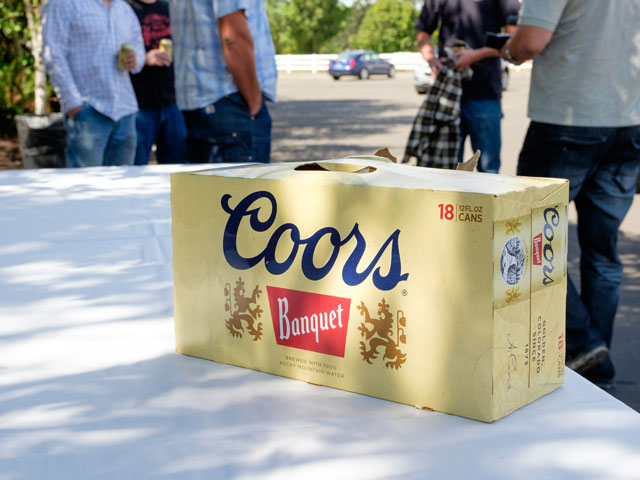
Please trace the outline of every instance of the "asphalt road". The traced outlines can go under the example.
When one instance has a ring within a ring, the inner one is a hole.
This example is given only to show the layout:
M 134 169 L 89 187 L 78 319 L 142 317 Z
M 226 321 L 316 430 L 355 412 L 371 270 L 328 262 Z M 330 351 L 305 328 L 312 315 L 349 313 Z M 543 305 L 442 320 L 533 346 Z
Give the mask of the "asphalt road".
M 397 157 L 401 159 L 414 117 L 423 97 L 413 90 L 411 73 L 401 71 L 396 78 L 374 77 L 366 81 L 348 77 L 335 82 L 327 73 L 281 75 L 278 84 L 278 103 L 270 106 L 273 122 L 272 161 L 289 161 L 318 160 L 373 153 L 380 148 L 387 147 Z M 619 238 L 619 253 L 624 265 L 624 278 L 612 347 L 613 360 L 618 369 L 616 385 L 608 392 L 640 413 L 640 195 L 636 195 L 634 204 L 623 224 Z M 529 83 L 529 70 L 512 71 L 508 90 L 503 97 L 502 148 L 502 174 L 515 175 L 518 155 L 528 126 L 526 111 Z M 572 211 L 570 216 L 569 269 L 575 281 L 579 281 L 578 267 L 579 251 L 575 228 L 576 214 Z M 472 152 L 467 148 L 467 157 Z
M 401 72 L 392 80 L 380 75 L 364 82 L 355 78 L 343 78 L 336 82 L 327 73 L 309 74 L 281 74 L 278 85 L 278 102 L 270 107 L 274 123 L 272 154 L 273 161 L 305 160 L 316 160 L 363 154 L 372 154 L 381 147 L 387 147 L 397 157 L 402 157 L 415 114 L 425 96 L 416 93 L 413 87 L 411 73 Z M 525 113 L 528 90 L 528 71 L 511 74 L 509 90 L 505 93 L 503 131 L 503 173 L 514 174 L 517 157 L 528 122 Z

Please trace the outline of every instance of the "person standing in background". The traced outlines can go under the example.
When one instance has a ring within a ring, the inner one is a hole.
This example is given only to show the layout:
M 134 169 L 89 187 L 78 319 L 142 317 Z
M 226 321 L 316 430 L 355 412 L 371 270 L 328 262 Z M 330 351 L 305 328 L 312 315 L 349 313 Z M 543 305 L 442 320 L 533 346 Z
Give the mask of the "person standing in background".
M 43 59 L 51 81 L 60 100 L 62 110 L 65 114 L 65 127 L 67 135 L 66 160 L 67 167 L 80 167 L 110 165 L 131 165 L 134 161 L 136 146 L 135 118 L 138 107 L 129 72 L 136 73 L 142 69 L 144 62 L 144 46 L 139 23 L 130 6 L 123 0 L 49 0 L 43 7 Z
M 145 65 L 141 72 L 131 76 L 139 107 L 136 119 L 137 143 L 135 165 L 147 165 L 153 144 L 157 144 L 156 157 L 159 164 L 182 163 L 186 161 L 186 148 L 185 144 L 186 130 L 183 117 L 177 106 L 175 98 L 173 61 L 171 49 L 159 43 L 171 40 L 171 27 L 169 13 L 169 3 L 165 0 L 127 0 L 136 14 L 140 23 L 146 51 Z
M 416 23 L 418 47 L 423 57 L 430 65 L 435 79 L 442 66 L 441 57 L 446 57 L 457 43 L 464 43 L 469 47 L 451 54 L 456 60 L 454 67 L 460 70 L 470 66 L 473 72 L 471 79 L 462 80 L 462 96 L 460 106 L 460 146 L 458 152 L 458 161 L 463 162 L 465 138 L 470 135 L 472 149 L 482 151 L 478 167 L 480 172 L 498 173 L 500 166 L 501 132 L 500 132 L 502 113 L 501 105 L 502 87 L 502 77 L 499 51 L 485 46 L 487 32 L 497 33 L 506 27 L 508 31 L 514 27 L 507 27 L 507 21 L 510 16 L 517 15 L 520 5 L 519 0 L 426 0 Z M 432 41 L 432 35 L 440 26 L 437 56 Z
M 265 101 L 275 101 L 277 76 L 274 47 L 263 0 L 170 0 L 174 43 L 177 104 L 183 112 L 187 129 L 187 157 L 191 163 L 214 162 L 270 162 L 271 120 Z
M 534 58 L 529 99 L 528 114 L 531 121 L 519 159 L 517 175 L 566 178 L 570 181 L 569 199 L 574 201 L 578 216 L 578 236 L 581 250 L 580 265 L 580 295 L 569 276 L 567 291 L 566 331 L 567 345 L 566 365 L 603 388 L 613 387 L 615 369 L 609 355 L 622 278 L 622 265 L 617 252 L 618 230 L 633 201 L 640 164 L 640 37 L 636 33 L 640 24 L 640 0 L 524 0 L 515 33 L 502 50 L 503 58 L 515 64 Z

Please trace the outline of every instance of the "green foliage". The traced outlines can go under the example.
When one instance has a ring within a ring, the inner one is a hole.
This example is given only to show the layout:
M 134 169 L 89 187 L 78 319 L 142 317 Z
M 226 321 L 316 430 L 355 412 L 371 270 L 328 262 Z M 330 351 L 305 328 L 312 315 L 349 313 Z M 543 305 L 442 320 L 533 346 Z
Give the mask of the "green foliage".
M 356 36 L 358 31 L 367 11 L 375 0 L 356 0 L 351 7 L 344 23 L 344 27 L 337 34 L 322 45 L 317 53 L 337 53 L 348 49 L 353 48 Z
M 374 50 L 381 52 L 412 51 L 416 49 L 416 39 L 415 22 L 419 13 L 414 5 L 413 0 L 377 0 L 366 12 L 354 41 L 354 47 Z
M 440 27 L 438 27 L 433 33 L 431 36 L 431 39 L 433 47 L 437 49 L 438 47 L 439 39 Z
M 336 53 L 351 48 L 362 48 L 376 50 L 380 52 L 411 51 L 416 49 L 416 34 L 414 25 L 418 14 L 412 0 L 356 0 L 351 7 L 347 7 L 338 0 L 267 0 L 267 9 L 274 43 L 279 54 L 296 53 Z
M 31 50 L 31 34 L 29 29 L 24 0 L 0 0 L 0 136 L 15 135 L 15 128 L 14 117 L 19 114 L 34 111 L 34 83 L 35 77 L 34 60 Z M 34 20 L 36 29 L 40 26 L 38 17 L 39 7 L 47 0 L 30 0 L 34 10 Z M 52 88 L 48 86 L 48 96 L 52 95 Z
M 29 109 L 29 94 L 33 92 L 33 60 L 29 52 L 26 42 L 30 37 L 22 0 L 0 0 L 0 136 L 15 134 L 14 116 Z
M 337 34 L 344 26 L 345 21 L 350 9 L 336 0 L 267 0 L 267 12 L 269 17 L 272 34 L 277 53 L 281 54 L 292 53 L 317 53 L 325 42 Z

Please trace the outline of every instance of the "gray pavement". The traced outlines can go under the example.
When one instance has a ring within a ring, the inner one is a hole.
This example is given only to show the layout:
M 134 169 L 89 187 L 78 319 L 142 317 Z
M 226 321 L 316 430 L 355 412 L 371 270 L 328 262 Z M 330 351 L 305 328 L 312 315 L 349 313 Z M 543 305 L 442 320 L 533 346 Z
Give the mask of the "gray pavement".
M 405 144 L 422 97 L 414 92 L 411 73 L 402 72 L 393 80 L 377 76 L 367 81 L 347 78 L 335 82 L 327 73 L 281 75 L 278 85 L 278 103 L 271 106 L 273 121 L 273 134 L 272 161 L 307 160 L 319 160 L 350 155 L 371 154 L 381 147 L 388 147 L 395 156 L 402 157 Z M 640 413 L 640 305 L 640 195 L 636 195 L 634 203 L 622 226 L 619 241 L 620 255 L 624 265 L 623 285 L 612 345 L 612 356 L 618 372 L 615 386 L 608 392 Z M 528 126 L 526 110 L 529 81 L 529 70 L 512 71 L 509 88 L 505 93 L 503 101 L 504 118 L 503 122 L 502 173 L 515 175 L 518 154 Z M 579 251 L 575 226 L 576 214 L 572 209 L 570 217 L 569 254 L 569 269 L 575 281 L 579 279 L 578 271 Z

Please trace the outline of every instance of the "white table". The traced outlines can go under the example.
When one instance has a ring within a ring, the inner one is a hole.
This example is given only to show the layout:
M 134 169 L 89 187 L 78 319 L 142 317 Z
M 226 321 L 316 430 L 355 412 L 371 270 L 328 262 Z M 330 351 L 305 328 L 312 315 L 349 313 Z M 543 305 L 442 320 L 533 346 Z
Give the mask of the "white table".
M 0 173 L 0 479 L 143 479 L 147 478 L 250 479 L 377 479 L 381 478 L 594 479 L 640 479 L 640 415 L 568 370 L 565 387 L 491 425 L 225 365 L 174 353 L 169 186 L 169 172 L 188 168 L 155 166 L 47 171 L 6 171 Z

